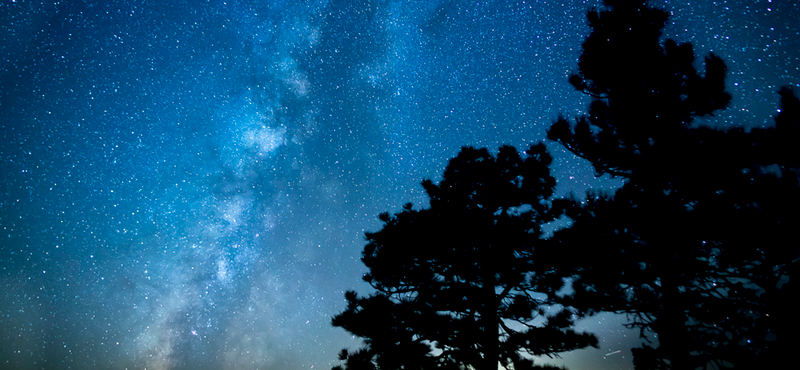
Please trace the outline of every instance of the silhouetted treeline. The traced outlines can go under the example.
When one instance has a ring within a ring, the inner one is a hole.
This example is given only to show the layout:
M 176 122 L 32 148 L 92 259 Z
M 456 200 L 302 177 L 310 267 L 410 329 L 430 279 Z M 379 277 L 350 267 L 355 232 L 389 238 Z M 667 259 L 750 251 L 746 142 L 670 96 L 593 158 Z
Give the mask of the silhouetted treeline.
M 345 369 L 475 368 L 496 370 L 498 363 L 512 369 L 535 368 L 530 355 L 551 355 L 598 344 L 593 335 L 575 333 L 571 328 L 575 317 L 602 312 L 630 313 L 630 325 L 659 339 L 633 351 L 636 369 L 696 369 L 712 365 L 744 369 L 788 363 L 798 325 L 790 298 L 798 295 L 798 266 L 800 247 L 794 232 L 800 220 L 800 156 L 795 142 L 800 138 L 800 101 L 789 88 L 780 89 L 781 109 L 773 127 L 748 130 L 736 127 L 720 130 L 702 126 L 695 119 L 726 109 L 732 96 L 725 90 L 725 62 L 715 55 L 706 56 L 703 72 L 697 70 L 692 46 L 660 38 L 669 13 L 649 7 L 643 0 L 606 0 L 604 8 L 587 14 L 592 31 L 585 41 L 577 69 L 568 81 L 591 98 L 587 116 L 555 121 L 547 136 L 593 164 L 597 173 L 625 178 L 624 185 L 612 194 L 594 194 L 585 201 L 552 199 L 553 180 L 548 169 L 551 159 L 541 143 L 521 155 L 512 147 L 502 147 L 495 157 L 484 149 L 465 148 L 450 162 L 440 183 L 422 182 L 430 200 L 430 208 L 415 210 L 409 205 L 395 215 L 382 214 L 383 228 L 368 234 L 362 260 L 371 271 L 364 278 L 376 291 L 366 298 L 347 292 L 348 309 L 333 318 L 333 323 L 366 340 L 364 349 L 341 353 Z M 572 219 L 571 226 L 543 240 L 541 227 L 562 214 Z M 574 293 L 564 297 L 557 293 L 569 276 Z
M 566 248 L 582 251 L 564 262 L 577 275 L 575 296 L 568 303 L 587 311 L 628 312 L 635 318 L 631 325 L 657 333 L 658 347 L 646 346 L 634 351 L 636 369 L 695 369 L 713 363 L 724 367 L 753 368 L 786 362 L 797 321 L 791 315 L 789 296 L 797 293 L 798 246 L 793 234 L 799 219 L 798 171 L 800 164 L 796 142 L 800 125 L 800 102 L 787 87 L 780 91 L 782 106 L 775 127 L 746 131 L 741 128 L 717 130 L 696 124 L 695 118 L 726 108 L 731 98 L 724 88 L 725 64 L 718 56 L 706 56 L 704 74 L 695 70 L 691 45 L 659 40 L 668 15 L 664 10 L 649 8 L 644 1 L 606 1 L 607 9 L 588 13 L 592 34 L 586 39 L 576 73 L 569 78 L 573 86 L 592 97 L 588 113 L 572 122 L 562 118 L 550 128 L 549 137 L 593 164 L 597 172 L 626 178 L 624 186 L 612 195 L 594 198 L 582 205 L 575 203 L 566 213 L 575 221 L 572 228 L 559 232 L 554 239 Z

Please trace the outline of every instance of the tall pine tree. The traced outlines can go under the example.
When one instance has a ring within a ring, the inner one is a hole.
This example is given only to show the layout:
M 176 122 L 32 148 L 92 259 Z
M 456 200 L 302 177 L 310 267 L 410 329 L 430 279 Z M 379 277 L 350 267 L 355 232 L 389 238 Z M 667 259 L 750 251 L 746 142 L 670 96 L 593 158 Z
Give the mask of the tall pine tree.
M 591 162 L 598 173 L 624 177 L 626 184 L 612 196 L 596 197 L 567 211 L 575 222 L 571 228 L 555 235 L 560 244 L 583 251 L 567 264 L 576 273 L 574 304 L 590 312 L 603 311 L 632 313 L 631 325 L 655 332 L 659 342 L 634 351 L 636 369 L 695 369 L 711 363 L 742 368 L 783 360 L 797 327 L 786 307 L 788 297 L 797 293 L 797 264 L 800 254 L 792 229 L 798 224 L 800 155 L 793 144 L 800 132 L 800 104 L 789 88 L 781 91 L 783 112 L 777 117 L 775 127 L 746 131 L 740 128 L 717 130 L 696 124 L 695 119 L 727 107 L 731 96 L 724 90 L 725 65 L 718 56 L 705 57 L 705 73 L 698 73 L 691 45 L 660 39 L 668 14 L 639 0 L 607 0 L 605 9 L 588 13 L 592 34 L 585 40 L 576 73 L 569 79 L 574 87 L 592 97 L 588 113 L 571 122 L 561 117 L 552 127 L 548 135 L 573 153 Z
M 521 156 L 513 147 L 502 147 L 495 157 L 485 149 L 464 148 L 448 165 L 439 184 L 424 180 L 423 185 L 430 199 L 430 208 L 415 210 L 409 205 L 395 215 L 382 214 L 383 228 L 368 234 L 362 260 L 370 272 L 363 278 L 376 290 L 369 297 L 359 297 L 353 291 L 346 294 L 348 305 L 345 311 L 333 318 L 333 325 L 343 328 L 365 340 L 365 347 L 355 352 L 344 351 L 340 357 L 347 369 L 387 369 L 466 368 L 496 370 L 499 364 L 506 368 L 521 369 L 543 368 L 534 365 L 531 356 L 540 355 L 554 356 L 558 353 L 597 344 L 595 336 L 573 332 L 572 327 L 572 312 L 568 310 L 545 313 L 556 297 L 555 293 L 562 285 L 561 277 L 555 274 L 551 263 L 539 256 L 553 254 L 542 235 L 542 225 L 552 220 L 550 200 L 555 182 L 548 169 L 551 159 L 543 144 L 533 146 Z

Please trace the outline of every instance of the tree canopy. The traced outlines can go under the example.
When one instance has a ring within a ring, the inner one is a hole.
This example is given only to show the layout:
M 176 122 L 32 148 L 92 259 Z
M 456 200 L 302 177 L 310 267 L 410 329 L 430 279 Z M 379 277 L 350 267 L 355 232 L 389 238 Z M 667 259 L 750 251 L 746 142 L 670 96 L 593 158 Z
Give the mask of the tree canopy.
M 611 194 L 593 194 L 584 201 L 553 201 L 554 181 L 548 169 L 551 159 L 541 144 L 520 155 L 511 147 L 502 147 L 496 157 L 485 150 L 466 148 L 449 163 L 441 183 L 423 182 L 431 207 L 417 210 L 409 205 L 395 215 L 382 214 L 383 229 L 368 234 L 362 260 L 371 271 L 364 278 L 377 291 L 366 298 L 347 292 L 348 308 L 334 318 L 333 323 L 365 339 L 365 348 L 341 355 L 347 369 L 459 368 L 531 368 L 530 355 L 551 355 L 596 344 L 595 337 L 571 330 L 573 315 L 613 312 L 630 314 L 630 325 L 658 339 L 633 350 L 636 369 L 693 369 L 709 367 L 752 368 L 788 364 L 800 322 L 794 317 L 793 298 L 800 294 L 800 247 L 794 231 L 800 219 L 800 152 L 795 144 L 800 138 L 800 101 L 790 87 L 780 89 L 780 110 L 772 126 L 747 129 L 734 123 L 726 128 L 711 128 L 699 118 L 722 113 L 732 100 L 725 88 L 726 65 L 720 57 L 709 54 L 700 72 L 691 44 L 661 39 L 669 13 L 649 6 L 645 0 L 605 0 L 605 7 L 588 12 L 591 33 L 586 39 L 571 84 L 591 98 L 587 113 L 572 120 L 561 117 L 552 126 L 547 136 L 593 165 L 597 173 L 624 178 L 624 184 Z M 543 240 L 541 227 L 562 213 L 572 219 L 570 226 Z M 564 277 L 572 277 L 572 293 L 561 299 Z M 547 315 L 545 308 L 557 303 L 569 308 Z
M 377 291 L 366 298 L 348 291 L 346 310 L 333 318 L 333 324 L 365 339 L 366 347 L 354 352 L 344 351 L 341 356 L 347 369 L 471 368 L 496 370 L 498 363 L 507 368 L 520 369 L 535 368 L 531 355 L 554 356 L 561 352 L 596 345 L 597 339 L 592 335 L 572 331 L 572 312 L 566 309 L 547 312 L 562 284 L 561 277 L 540 256 L 550 253 L 546 241 L 542 239 L 542 225 L 553 219 L 550 200 L 555 182 L 548 169 L 551 159 L 543 144 L 532 146 L 522 157 L 513 147 L 504 146 L 495 157 L 485 149 L 464 148 L 448 165 L 439 185 L 427 180 L 422 183 L 430 199 L 430 207 L 416 210 L 409 203 L 400 213 L 380 215 L 384 227 L 378 232 L 368 233 L 362 259 L 370 272 L 363 278 Z
M 741 126 L 718 130 L 696 123 L 696 118 L 721 110 L 729 105 L 730 95 L 725 89 L 725 63 L 714 54 L 705 58 L 705 73 L 696 71 L 692 45 L 660 40 L 668 14 L 639 0 L 607 0 L 605 9 L 589 12 L 590 36 L 585 40 L 577 71 L 569 79 L 574 87 L 592 97 L 588 113 L 571 122 L 562 117 L 550 128 L 549 137 L 593 164 L 598 173 L 623 177 L 627 182 L 611 196 L 595 197 L 567 212 L 575 221 L 572 227 L 556 234 L 557 243 L 581 252 L 568 261 L 576 275 L 574 305 L 590 312 L 602 311 L 634 313 L 633 325 L 656 333 L 659 346 L 646 346 L 634 352 L 636 368 L 695 369 L 711 363 L 744 368 L 773 361 L 780 364 L 797 326 L 784 309 L 788 295 L 797 293 L 797 263 L 800 255 L 791 231 L 798 222 L 800 153 L 793 144 L 800 132 L 800 103 L 789 88 L 781 89 L 782 107 L 774 127 L 744 130 Z

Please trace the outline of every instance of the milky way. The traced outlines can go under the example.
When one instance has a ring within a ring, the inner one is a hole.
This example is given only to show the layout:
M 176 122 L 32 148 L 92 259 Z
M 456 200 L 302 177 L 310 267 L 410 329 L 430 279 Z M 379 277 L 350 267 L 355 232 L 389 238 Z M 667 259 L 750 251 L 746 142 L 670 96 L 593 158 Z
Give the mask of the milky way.
M 325 369 L 336 363 L 336 352 L 359 344 L 343 330 L 331 328 L 330 317 L 344 308 L 344 290 L 369 291 L 359 278 L 366 271 L 359 261 L 364 231 L 380 227 L 376 215 L 410 202 L 425 205 L 420 180 L 437 177 L 461 146 L 526 146 L 541 140 L 559 112 L 570 117 L 583 111 L 588 100 L 567 84 L 588 30 L 584 14 L 599 1 L 540 2 L 536 1 L 366 1 L 46 2 L 16 0 L 0 3 L 0 167 L 0 369 Z M 732 107 L 705 123 L 753 127 L 773 124 L 779 86 L 800 83 L 800 8 L 790 0 L 761 2 L 695 1 L 690 5 L 655 2 L 673 12 L 666 36 L 694 43 L 698 55 L 714 51 L 729 63 L 728 87 L 734 96 Z M 564 363 L 576 370 L 587 365 L 632 369 L 629 349 L 638 334 L 620 329 L 624 318 L 603 315 L 581 322 L 583 328 L 599 333 L 602 347 L 568 355 Z M 552 143 L 559 194 L 582 194 L 587 188 L 612 189 L 618 181 L 595 177 L 589 167 Z M 602 357 L 622 347 L 620 355 Z

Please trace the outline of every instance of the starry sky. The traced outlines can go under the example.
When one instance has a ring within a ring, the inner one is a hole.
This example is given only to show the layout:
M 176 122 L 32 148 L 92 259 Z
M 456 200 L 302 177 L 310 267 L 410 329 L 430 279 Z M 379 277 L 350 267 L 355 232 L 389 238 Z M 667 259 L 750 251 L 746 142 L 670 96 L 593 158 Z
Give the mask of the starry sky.
M 558 113 L 572 117 L 584 111 L 589 99 L 569 87 L 567 76 L 576 66 L 582 40 L 589 33 L 585 13 L 600 1 L 355 1 L 222 1 L 52 1 L 0 0 L 0 369 L 329 369 L 341 348 L 360 344 L 345 331 L 331 327 L 330 317 L 344 309 L 344 290 L 370 291 L 360 278 L 366 270 L 359 261 L 364 231 L 378 229 L 380 211 L 398 211 L 403 203 L 427 204 L 419 181 L 437 178 L 462 145 L 496 148 L 506 143 L 522 149 L 541 140 Z M 698 56 L 713 51 L 725 59 L 729 69 L 727 84 L 734 97 L 730 108 L 702 122 L 713 126 L 769 126 L 778 107 L 777 87 L 800 82 L 800 5 L 791 0 L 753 1 L 698 0 L 690 2 L 653 2 L 672 12 L 666 36 L 694 43 Z M 556 362 L 574 369 L 632 369 L 629 349 L 639 333 L 622 329 L 623 316 L 603 315 L 580 321 L 580 328 L 599 334 L 601 348 L 578 351 Z M 589 166 L 551 143 L 559 195 L 583 194 L 587 188 L 614 189 L 619 180 L 595 177 Z

